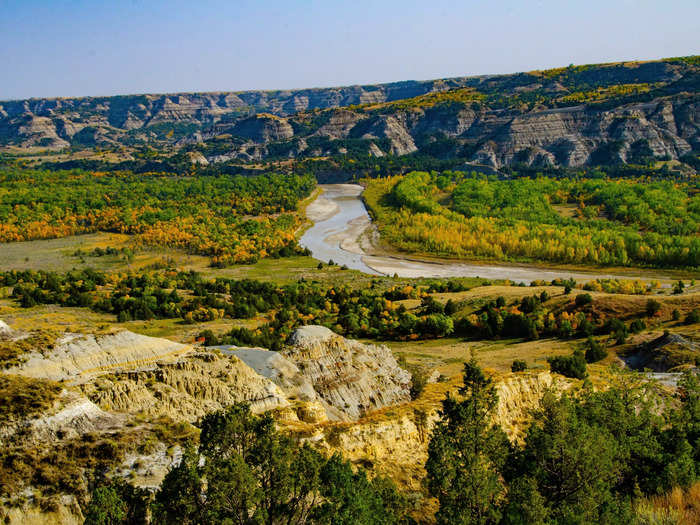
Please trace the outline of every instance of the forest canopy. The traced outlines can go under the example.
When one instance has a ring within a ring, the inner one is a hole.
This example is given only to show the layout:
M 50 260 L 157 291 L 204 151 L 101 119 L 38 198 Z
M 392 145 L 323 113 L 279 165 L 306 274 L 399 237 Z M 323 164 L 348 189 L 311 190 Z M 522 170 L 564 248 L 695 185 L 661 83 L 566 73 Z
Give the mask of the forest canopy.
M 369 181 L 365 196 L 384 238 L 401 249 L 444 256 L 533 261 L 576 264 L 695 268 L 700 264 L 700 195 L 696 178 L 682 182 L 669 180 L 586 178 L 559 179 L 543 177 L 504 180 L 482 175 L 446 171 L 442 172 L 412 172 L 405 176 Z
M 133 234 L 136 243 L 180 248 L 192 253 L 211 256 L 215 265 L 249 262 L 296 246 L 294 234 L 301 220 L 295 212 L 299 201 L 311 194 L 316 182 L 311 175 L 266 174 L 255 176 L 178 176 L 163 173 L 135 174 L 131 172 L 90 172 L 79 170 L 46 171 L 6 167 L 0 169 L 0 243 L 62 237 L 99 231 Z

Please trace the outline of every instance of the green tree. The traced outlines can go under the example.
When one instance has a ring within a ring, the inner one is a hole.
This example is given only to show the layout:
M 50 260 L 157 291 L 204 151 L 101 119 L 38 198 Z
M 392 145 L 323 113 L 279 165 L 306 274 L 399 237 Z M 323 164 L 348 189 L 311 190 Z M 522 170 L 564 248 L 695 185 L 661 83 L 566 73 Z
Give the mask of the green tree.
M 187 449 L 181 462 L 167 474 L 153 504 L 154 523 L 216 524 L 220 523 L 280 525 L 298 525 L 309 523 L 397 523 L 403 507 L 402 500 L 392 485 L 385 481 L 368 481 L 364 471 L 353 472 L 352 468 L 339 457 L 327 461 L 307 444 L 299 445 L 287 435 L 277 431 L 274 420 L 269 414 L 253 415 L 246 404 L 236 404 L 218 412 L 207 414 L 200 422 L 201 430 L 199 450 Z M 352 521 L 357 516 L 363 517 L 360 521 Z
M 679 295 L 683 293 L 685 286 L 684 282 L 680 280 L 674 285 L 673 292 L 674 294 Z
M 314 522 L 325 524 L 342 525 L 377 525 L 398 523 L 402 513 L 403 505 L 392 482 L 385 478 L 376 478 L 370 482 L 363 470 L 354 471 L 351 465 L 337 454 L 329 459 L 323 467 L 320 474 L 321 482 L 321 493 L 325 501 L 315 509 L 313 516 Z
M 464 399 L 458 400 L 450 396 L 444 400 L 440 419 L 434 427 L 428 450 L 426 483 L 430 494 L 438 499 L 439 507 L 436 518 L 438 524 L 491 524 L 500 521 L 499 503 L 504 496 L 505 490 L 500 471 L 508 449 L 507 439 L 501 428 L 492 422 L 491 413 L 497 402 L 497 394 L 491 379 L 487 378 L 473 357 L 464 367 L 464 387 L 459 390 Z
M 657 300 L 653 299 L 648 299 L 646 305 L 646 312 L 647 316 L 652 317 L 658 313 L 661 307 L 661 305 Z
M 85 513 L 85 525 L 118 525 L 126 522 L 128 508 L 126 503 L 121 497 L 115 487 L 109 486 L 101 486 L 93 490 L 90 501 Z
M 615 439 L 603 428 L 588 424 L 577 412 L 575 403 L 566 394 L 558 398 L 551 391 L 542 398 L 540 410 L 535 413 L 534 421 L 528 431 L 522 453 L 512 456 L 515 466 L 508 469 L 513 480 L 526 475 L 533 478 L 536 490 L 531 483 L 511 492 L 506 508 L 510 517 L 520 511 L 523 515 L 532 514 L 541 517 L 546 513 L 552 523 L 624 523 L 623 517 L 628 509 L 622 502 L 615 498 L 612 489 L 619 476 L 619 466 L 614 459 L 617 452 Z
M 179 523 L 185 525 L 195 525 L 203 523 L 204 513 L 204 503 L 202 489 L 202 481 L 198 467 L 199 457 L 195 449 L 188 446 L 184 451 L 180 463 L 167 473 L 159 489 L 156 493 L 152 507 L 152 520 L 154 524 L 162 524 Z
M 586 361 L 583 352 L 580 350 L 575 350 L 572 356 L 557 356 L 548 358 L 551 371 L 569 377 L 579 379 L 583 379 L 588 376 L 586 369 Z
M 585 358 L 586 362 L 590 363 L 594 363 L 599 361 L 607 357 L 608 353 L 606 349 L 592 337 L 590 335 L 586 341 L 585 348 Z
M 519 360 L 517 359 L 512 362 L 511 369 L 512 372 L 518 372 L 522 371 L 527 370 L 527 363 L 523 360 Z

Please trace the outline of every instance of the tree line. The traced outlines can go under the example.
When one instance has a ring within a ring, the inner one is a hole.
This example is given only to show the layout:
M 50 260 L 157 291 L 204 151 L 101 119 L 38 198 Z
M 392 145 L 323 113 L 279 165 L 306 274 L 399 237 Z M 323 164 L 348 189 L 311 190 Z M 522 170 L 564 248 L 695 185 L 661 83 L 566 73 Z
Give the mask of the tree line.
M 665 181 L 586 179 L 564 180 L 549 178 L 503 180 L 482 176 L 472 177 L 462 172 L 414 172 L 402 177 L 371 181 L 365 193 L 366 200 L 382 234 L 393 244 L 404 250 L 456 257 L 477 257 L 501 260 L 534 260 L 574 264 L 696 268 L 700 263 L 700 195 L 696 180 L 686 183 Z
M 282 174 L 269 173 L 255 176 L 180 176 L 168 173 L 92 172 L 77 170 L 47 170 L 25 169 L 15 166 L 0 167 L 0 243 L 62 237 L 99 231 L 133 234 L 135 244 L 180 248 L 189 252 L 210 256 L 215 267 L 253 261 L 267 256 L 300 252 L 294 234 L 302 222 L 296 211 L 299 201 L 309 195 L 316 185 L 312 175 Z

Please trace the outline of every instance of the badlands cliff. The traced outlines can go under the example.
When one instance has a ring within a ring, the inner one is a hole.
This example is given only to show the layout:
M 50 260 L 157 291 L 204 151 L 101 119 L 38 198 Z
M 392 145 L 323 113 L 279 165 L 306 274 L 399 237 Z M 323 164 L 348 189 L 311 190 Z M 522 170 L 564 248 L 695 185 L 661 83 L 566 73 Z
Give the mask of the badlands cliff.
M 186 149 L 193 163 L 238 162 L 342 155 L 379 156 L 418 153 L 437 158 L 458 158 L 496 168 L 516 164 L 568 167 L 636 162 L 649 157 L 676 159 L 700 149 L 698 113 L 700 74 L 696 56 L 683 59 L 592 65 L 522 73 L 376 85 L 289 91 L 124 96 L 95 98 L 46 99 L 0 102 L 0 146 L 55 148 L 149 145 Z
M 66 334 L 49 350 L 36 349 L 19 365 L 3 371 L 7 378 L 20 377 L 57 386 L 57 394 L 44 408 L 25 417 L 7 416 L 0 433 L 0 444 L 19 457 L 47 454 L 52 448 L 62 455 L 88 443 L 99 451 L 120 439 L 122 449 L 103 466 L 116 475 L 128 476 L 133 484 L 154 488 L 181 454 L 177 433 L 191 434 L 191 424 L 205 414 L 244 400 L 256 413 L 272 409 L 280 426 L 328 454 L 338 451 L 354 462 L 378 473 L 389 474 L 406 489 L 419 495 L 430 432 L 445 394 L 458 386 L 456 381 L 429 384 L 424 395 L 412 402 L 410 396 L 411 375 L 400 367 L 387 346 L 368 345 L 344 338 L 321 326 L 305 326 L 294 331 L 282 352 L 236 347 L 200 348 L 123 331 L 99 335 Z M 68 490 L 52 501 L 49 510 L 37 507 L 42 488 L 34 485 L 38 478 L 25 469 L 26 474 L 12 480 L 23 492 L 22 502 L 5 502 L 3 513 L 11 523 L 81 523 L 78 501 L 86 486 L 85 479 L 76 480 L 75 489 Z M 556 386 L 548 373 L 509 376 L 499 383 L 500 403 L 495 417 L 515 438 L 545 390 Z M 87 464 L 72 462 L 73 476 L 88 476 Z M 21 337 L 2 323 L 3 337 Z

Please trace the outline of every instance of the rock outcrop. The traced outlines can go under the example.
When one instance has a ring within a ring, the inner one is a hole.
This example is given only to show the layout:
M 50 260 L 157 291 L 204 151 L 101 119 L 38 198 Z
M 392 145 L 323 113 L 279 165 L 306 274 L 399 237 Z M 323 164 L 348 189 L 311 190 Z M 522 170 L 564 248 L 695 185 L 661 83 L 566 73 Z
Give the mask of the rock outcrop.
M 311 326 L 300 327 L 290 336 L 287 347 L 281 354 L 295 364 L 303 376 L 325 402 L 355 419 L 368 411 L 410 400 L 411 375 L 400 367 L 388 347 L 361 343 L 357 341 L 345 339 L 324 326 Z
M 632 369 L 641 370 L 649 370 L 660 373 L 665 373 L 671 370 L 696 367 L 700 359 L 700 343 L 682 335 L 673 333 L 664 333 L 664 334 L 640 344 L 631 352 L 622 358 L 623 362 Z
M 284 391 L 290 401 L 297 404 L 298 419 L 319 421 L 324 419 L 347 421 L 354 420 L 369 411 L 409 401 L 411 376 L 408 372 L 399 367 L 390 350 L 385 346 L 370 345 L 343 338 L 325 327 L 312 325 L 298 328 L 290 337 L 283 352 L 272 352 L 262 349 L 220 347 L 221 352 L 238 357 L 262 376 L 270 379 Z
M 0 339 L 13 337 L 12 336 L 13 331 L 12 330 L 4 321 L 0 320 Z
M 152 131 L 154 125 L 170 124 L 175 133 L 174 140 L 181 136 L 177 126 L 190 125 L 203 128 L 222 122 L 230 123 L 238 117 L 246 118 L 257 113 L 267 113 L 279 116 L 286 116 L 302 111 L 397 100 L 451 87 L 462 87 L 473 79 L 466 77 L 436 81 L 410 81 L 379 85 L 281 91 L 268 91 L 188 93 L 161 95 L 153 94 L 127 96 L 37 99 L 0 102 L 0 144 L 27 147 L 63 148 L 69 145 L 117 144 L 131 132 L 131 137 L 146 142 L 157 141 L 157 133 Z M 270 136 L 264 130 L 266 123 L 251 121 L 240 127 L 244 135 L 253 135 L 259 139 L 265 136 L 280 138 L 289 132 L 283 125 Z
M 122 413 L 142 414 L 154 417 L 168 416 L 175 420 L 194 422 L 206 413 L 216 411 L 238 402 L 249 403 L 252 411 L 259 413 L 267 410 L 284 408 L 290 405 L 283 391 L 273 382 L 257 373 L 236 357 L 221 355 L 214 352 L 193 352 L 182 356 L 174 362 L 159 362 L 146 369 L 110 374 L 81 385 L 81 389 L 88 398 L 104 410 Z
M 6 422 L 0 429 L 0 443 L 12 441 L 19 435 L 25 444 L 55 441 L 60 435 L 60 439 L 70 439 L 91 432 L 98 432 L 117 429 L 125 424 L 124 418 L 118 415 L 104 411 L 85 397 L 76 392 L 69 390 L 63 390 L 52 407 L 44 413 L 37 417 L 27 418 Z
M 52 350 L 39 349 L 27 355 L 27 359 L 22 365 L 8 369 L 7 373 L 57 381 L 66 381 L 72 383 L 81 383 L 110 371 L 133 370 L 153 365 L 157 361 L 174 361 L 191 347 L 163 339 L 149 337 L 126 331 L 121 331 L 111 334 L 99 335 L 67 334 L 59 340 Z
M 377 412 L 351 425 L 343 423 L 327 425 L 307 439 L 328 453 L 339 451 L 350 460 L 385 475 L 389 475 L 402 486 L 411 490 L 421 490 L 421 481 L 425 474 L 423 467 L 427 458 L 427 450 L 431 431 L 438 418 L 439 402 L 447 391 L 454 391 L 458 386 L 454 383 L 429 384 L 426 388 L 426 397 L 437 401 L 425 402 L 420 399 L 415 403 Z M 510 374 L 496 383 L 499 399 L 494 415 L 494 421 L 502 426 L 512 441 L 520 439 L 531 420 L 532 411 L 538 406 L 543 395 L 550 389 L 556 392 L 570 388 L 572 384 L 563 379 L 555 379 L 547 372 Z
M 338 155 L 405 155 L 416 151 L 440 158 L 459 157 L 496 168 L 521 163 L 538 166 L 574 166 L 624 163 L 652 157 L 676 159 L 700 148 L 700 127 L 698 116 L 700 69 L 694 60 L 671 59 L 651 62 L 606 64 L 539 72 L 363 86 L 271 92 L 195 93 L 92 98 L 36 99 L 0 103 L 0 145 L 49 148 L 142 143 L 178 147 L 201 143 L 205 159 L 197 157 L 197 162 L 257 161 L 269 158 Z M 440 93 L 461 88 L 467 97 L 441 100 L 430 98 Z M 612 92 L 599 100 L 608 88 Z

